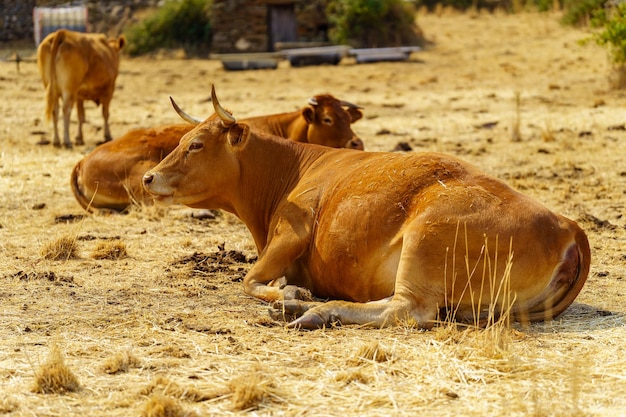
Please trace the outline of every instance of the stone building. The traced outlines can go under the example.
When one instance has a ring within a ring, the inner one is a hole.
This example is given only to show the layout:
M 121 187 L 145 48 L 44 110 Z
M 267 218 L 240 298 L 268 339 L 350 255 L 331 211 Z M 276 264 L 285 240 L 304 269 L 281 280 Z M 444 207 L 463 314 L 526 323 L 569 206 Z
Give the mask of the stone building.
M 326 0 L 213 0 L 211 15 L 213 34 L 211 51 L 218 53 L 253 52 L 275 51 L 278 43 L 289 44 L 302 42 L 322 44 L 328 42 L 328 24 L 325 12 Z

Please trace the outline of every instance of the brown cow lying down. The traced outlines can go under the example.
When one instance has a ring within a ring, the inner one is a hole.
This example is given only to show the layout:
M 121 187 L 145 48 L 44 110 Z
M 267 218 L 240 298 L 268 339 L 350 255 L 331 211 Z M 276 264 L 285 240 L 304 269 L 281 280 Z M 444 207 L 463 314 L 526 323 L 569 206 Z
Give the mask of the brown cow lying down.
M 188 115 L 177 108 L 180 116 L 193 124 L 174 125 L 134 130 L 115 140 L 100 146 L 76 164 L 71 176 L 71 187 L 76 198 L 83 208 L 89 210 L 96 208 L 122 211 L 132 203 L 151 204 L 153 198 L 144 191 L 141 180 L 145 172 L 156 165 L 177 146 L 181 137 L 202 121 Z M 333 147 L 344 147 L 363 150 L 363 143 L 352 130 L 350 125 L 363 117 L 360 107 L 348 102 L 337 99 L 330 95 L 319 95 L 309 99 L 309 106 L 293 112 L 254 117 L 245 120 L 256 131 L 268 133 L 300 142 L 308 142 Z
M 109 40 L 104 34 L 86 34 L 62 29 L 48 35 L 39 45 L 37 53 L 39 71 L 46 89 L 46 119 L 53 118 L 54 132 L 53 146 L 60 147 L 57 123 L 59 114 L 58 100 L 62 100 L 63 108 L 64 146 L 68 148 L 72 147 L 69 137 L 69 127 L 72 108 L 76 102 L 78 117 L 78 132 L 75 145 L 84 145 L 82 126 L 85 120 L 84 101 L 91 100 L 98 104 L 102 104 L 102 113 L 104 120 L 104 140 L 108 141 L 112 139 L 109 127 L 109 107 L 113 96 L 119 65 L 119 52 L 125 44 L 125 36 Z
M 576 224 L 458 158 L 440 153 L 367 153 L 290 142 L 254 132 L 222 108 L 214 96 L 215 114 L 183 137 L 178 147 L 143 177 L 145 188 L 160 201 L 186 204 L 191 207 L 229 210 L 243 220 L 252 234 L 260 257 L 244 278 L 245 293 L 274 304 L 274 308 L 297 317 L 289 327 L 318 328 L 334 323 L 384 326 L 410 320 L 426 328 L 432 326 L 443 308 L 461 321 L 485 318 L 490 307 L 496 316 L 503 311 L 510 311 L 510 317 L 522 321 L 540 321 L 558 316 L 572 303 L 587 279 L 591 259 L 587 236 Z M 306 300 L 307 289 L 316 297 L 333 299 L 325 303 Z M 287 281 L 284 287 L 272 285 L 281 280 Z

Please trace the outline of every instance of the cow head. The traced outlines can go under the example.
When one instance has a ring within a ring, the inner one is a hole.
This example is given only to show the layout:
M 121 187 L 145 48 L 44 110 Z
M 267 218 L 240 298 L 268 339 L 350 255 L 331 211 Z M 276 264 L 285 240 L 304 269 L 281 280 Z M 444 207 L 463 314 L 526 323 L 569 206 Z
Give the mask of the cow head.
M 336 148 L 348 148 L 364 150 L 363 141 L 352 131 L 351 124 L 362 118 L 361 107 L 348 102 L 339 100 L 330 95 L 319 95 L 310 98 L 308 102 L 310 106 L 302 110 L 302 114 L 309 126 L 307 136 L 308 142 Z
M 250 127 L 244 123 L 237 123 L 235 117 L 220 105 L 212 87 L 212 100 L 216 113 L 203 122 L 184 113 L 172 100 L 175 109 L 183 119 L 196 125 L 193 129 L 182 137 L 178 146 L 154 168 L 146 173 L 143 178 L 143 184 L 146 191 L 153 195 L 156 201 L 164 203 L 178 203 L 196 207 L 229 209 L 229 192 L 232 188 L 231 184 L 239 178 L 240 168 L 237 158 L 237 149 L 245 144 L 250 134 Z

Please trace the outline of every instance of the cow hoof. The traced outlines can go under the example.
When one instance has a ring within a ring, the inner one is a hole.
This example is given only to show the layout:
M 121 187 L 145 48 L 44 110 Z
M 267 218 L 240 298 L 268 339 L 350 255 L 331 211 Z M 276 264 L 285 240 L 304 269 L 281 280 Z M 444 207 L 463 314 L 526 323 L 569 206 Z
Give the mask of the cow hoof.
M 327 324 L 326 320 L 318 314 L 314 313 L 308 313 L 295 320 L 291 322 L 286 326 L 289 328 L 302 329 L 313 330 L 320 329 L 324 328 Z
M 71 143 L 67 143 L 63 145 L 65 146 L 64 147 L 67 149 L 73 149 L 73 145 Z
M 313 301 L 313 297 L 311 292 L 307 288 L 298 287 L 294 285 L 287 285 L 282 288 L 283 298 L 285 300 L 294 300 Z
M 268 312 L 269 316 L 272 320 L 280 322 L 286 322 L 288 323 L 293 321 L 297 319 L 299 317 L 296 315 L 290 314 L 283 310 L 273 307 L 268 310 Z

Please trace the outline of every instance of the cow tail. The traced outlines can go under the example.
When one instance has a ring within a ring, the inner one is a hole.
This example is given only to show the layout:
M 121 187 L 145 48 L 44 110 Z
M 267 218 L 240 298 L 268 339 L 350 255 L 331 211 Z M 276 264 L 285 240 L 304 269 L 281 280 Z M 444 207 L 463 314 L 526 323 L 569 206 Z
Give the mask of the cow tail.
M 56 32 L 52 45 L 51 50 L 49 64 L 49 75 L 50 79 L 46 91 L 46 119 L 49 120 L 52 118 L 52 114 L 55 104 L 58 100 L 57 93 L 58 89 L 57 85 L 56 62 L 56 58 L 60 44 L 65 40 L 65 30 L 61 29 Z
M 554 296 L 548 296 L 541 302 L 537 304 L 526 312 L 515 315 L 517 320 L 523 322 L 533 322 L 549 320 L 557 317 L 571 305 L 582 289 L 588 277 L 590 269 L 590 262 L 591 256 L 589 243 L 586 234 L 577 225 L 573 224 L 576 230 L 573 242 L 565 252 L 563 261 L 557 270 L 553 280 L 550 284 L 550 292 Z
M 79 203 L 86 211 L 91 212 L 93 211 L 92 203 L 92 199 L 87 198 L 83 193 L 81 187 L 79 183 L 80 172 L 82 161 L 79 161 L 75 166 L 71 174 L 70 184 L 74 195 L 76 199 Z

